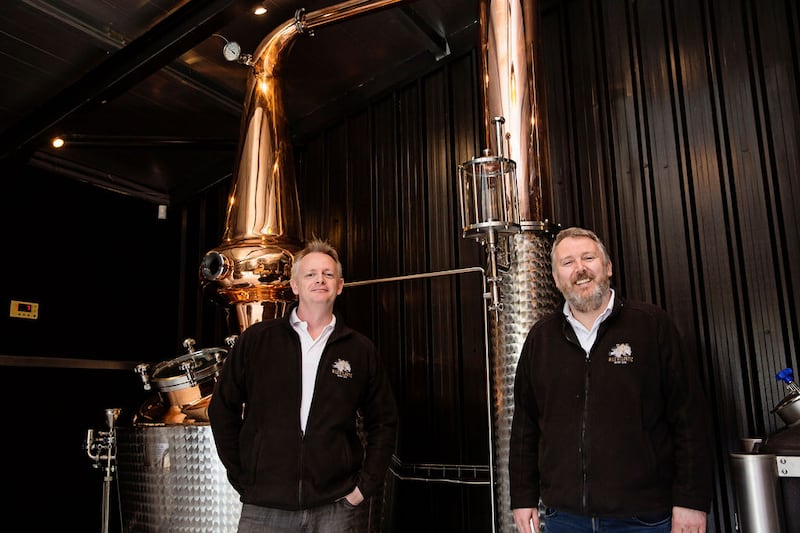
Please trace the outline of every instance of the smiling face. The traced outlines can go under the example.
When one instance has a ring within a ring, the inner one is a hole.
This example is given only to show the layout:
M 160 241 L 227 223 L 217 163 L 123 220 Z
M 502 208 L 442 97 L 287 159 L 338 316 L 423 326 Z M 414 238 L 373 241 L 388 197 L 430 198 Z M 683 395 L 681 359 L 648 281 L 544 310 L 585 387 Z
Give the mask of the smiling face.
M 553 251 L 553 277 L 557 287 L 562 293 L 572 309 L 582 313 L 586 313 L 596 311 L 606 304 L 609 296 L 610 280 L 612 273 L 612 264 L 595 241 L 588 237 L 566 237 L 558 243 Z
M 293 293 L 297 295 L 301 306 L 320 305 L 331 308 L 337 295 L 341 294 L 343 287 L 344 281 L 337 271 L 336 261 L 328 254 L 320 252 L 311 252 L 301 258 L 296 266 L 296 273 L 292 276 L 290 283 Z

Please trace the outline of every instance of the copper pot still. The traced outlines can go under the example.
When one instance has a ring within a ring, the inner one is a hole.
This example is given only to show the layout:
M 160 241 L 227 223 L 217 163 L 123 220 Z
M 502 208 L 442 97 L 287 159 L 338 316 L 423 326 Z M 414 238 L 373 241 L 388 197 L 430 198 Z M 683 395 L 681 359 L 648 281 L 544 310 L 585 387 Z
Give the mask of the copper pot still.
M 518 214 L 519 232 L 492 241 L 492 232 L 482 230 L 480 224 L 465 228 L 465 236 L 478 237 L 485 233 L 487 251 L 498 250 L 498 254 L 488 253 L 490 277 L 498 281 L 492 283 L 491 346 L 492 353 L 494 409 L 492 414 L 493 508 L 498 533 L 513 533 L 517 531 L 511 510 L 508 448 L 514 408 L 513 387 L 518 357 L 528 331 L 541 318 L 557 310 L 561 298 L 550 273 L 550 251 L 558 226 L 552 222 L 553 196 L 550 173 L 545 92 L 537 79 L 542 63 L 539 0 L 480 0 L 480 71 L 482 83 L 482 111 L 486 135 L 483 145 L 490 149 L 492 145 L 490 122 L 503 118 L 502 135 L 498 135 L 492 152 L 513 163 L 515 185 L 506 189 L 516 195 L 517 210 L 512 209 L 512 216 Z M 494 215 L 489 211 L 482 211 L 490 219 Z M 479 157 L 470 163 L 484 163 Z M 489 224 L 498 231 L 506 229 Z
M 222 242 L 204 255 L 197 273 L 204 293 L 225 307 L 232 331 L 241 334 L 249 325 L 283 315 L 294 298 L 289 282 L 295 255 L 304 245 L 295 177 L 294 159 L 284 109 L 284 90 L 279 68 L 293 42 L 299 37 L 312 35 L 315 29 L 396 5 L 404 0 L 349 0 L 314 11 L 297 10 L 294 17 L 273 29 L 261 42 L 245 65 L 250 68 L 233 184 L 229 196 Z M 139 408 L 131 428 L 119 428 L 117 460 L 124 526 L 127 533 L 158 531 L 236 531 L 241 504 L 216 453 L 207 411 L 211 396 L 229 349 L 237 339 L 235 335 L 225 340 L 228 346 L 196 350 L 192 339 L 183 342 L 188 353 L 155 365 L 141 364 L 135 368 L 150 396 Z
M 314 11 L 297 10 L 294 18 L 280 25 L 261 41 L 247 64 L 251 69 L 248 79 L 240 139 L 234 172 L 235 178 L 228 200 L 224 232 L 221 244 L 206 253 L 199 268 L 199 278 L 204 292 L 224 306 L 229 313 L 229 322 L 236 325 L 240 333 L 253 324 L 283 315 L 295 298 L 289 283 L 295 255 L 303 246 L 303 235 L 295 172 L 295 161 L 286 118 L 284 98 L 286 94 L 280 68 L 293 42 L 300 36 L 312 36 L 317 28 L 360 16 L 401 3 L 404 0 L 348 0 Z

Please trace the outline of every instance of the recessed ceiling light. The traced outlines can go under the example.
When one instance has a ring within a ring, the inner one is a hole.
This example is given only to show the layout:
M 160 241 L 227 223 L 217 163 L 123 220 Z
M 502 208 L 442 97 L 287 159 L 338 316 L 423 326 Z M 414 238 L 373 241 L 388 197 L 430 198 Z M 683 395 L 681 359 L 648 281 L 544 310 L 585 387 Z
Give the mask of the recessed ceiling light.
M 254 10 L 253 14 L 260 16 L 260 15 L 264 15 L 267 11 L 266 7 L 262 4 L 259 4 Z

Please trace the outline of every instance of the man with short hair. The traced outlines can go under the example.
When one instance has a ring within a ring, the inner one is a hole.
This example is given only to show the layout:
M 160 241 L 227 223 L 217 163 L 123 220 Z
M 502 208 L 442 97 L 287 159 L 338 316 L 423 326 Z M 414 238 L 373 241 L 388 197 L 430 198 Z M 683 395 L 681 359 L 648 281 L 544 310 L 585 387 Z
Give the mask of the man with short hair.
M 233 487 L 239 492 L 243 504 L 238 533 L 348 533 L 356 531 L 355 507 L 381 490 L 394 448 L 398 421 L 395 400 L 382 362 L 372 341 L 345 325 L 341 317 L 333 313 L 335 299 L 343 291 L 342 267 L 335 249 L 325 242 L 314 239 L 295 256 L 290 285 L 298 300 L 285 317 L 252 324 L 241 334 L 225 362 L 209 404 L 209 418 L 217 450 Z

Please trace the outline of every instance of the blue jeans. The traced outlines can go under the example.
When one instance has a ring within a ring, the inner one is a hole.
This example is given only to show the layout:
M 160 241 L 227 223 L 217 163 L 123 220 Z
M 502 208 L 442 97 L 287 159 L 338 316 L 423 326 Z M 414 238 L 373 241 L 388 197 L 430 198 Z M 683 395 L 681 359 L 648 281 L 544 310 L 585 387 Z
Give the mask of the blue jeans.
M 671 533 L 671 511 L 658 515 L 623 518 L 591 517 L 570 514 L 549 508 L 545 512 L 544 527 L 544 533 Z
M 264 507 L 248 504 L 243 504 L 238 527 L 238 533 L 354 533 L 358 531 L 356 525 L 357 510 L 360 511 L 361 505 L 354 507 L 348 503 L 344 498 L 331 504 L 303 510 L 293 511 Z M 365 501 L 362 505 L 369 503 Z

